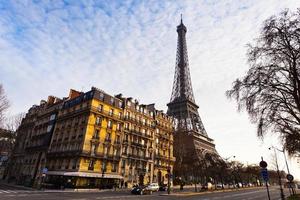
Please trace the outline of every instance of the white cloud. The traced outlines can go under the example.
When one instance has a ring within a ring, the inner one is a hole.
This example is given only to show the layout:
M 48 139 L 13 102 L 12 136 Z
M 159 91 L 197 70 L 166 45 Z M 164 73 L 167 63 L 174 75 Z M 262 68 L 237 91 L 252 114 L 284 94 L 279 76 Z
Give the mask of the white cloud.
M 229 102 L 223 93 L 229 89 L 233 80 L 242 75 L 247 69 L 245 54 L 246 50 L 245 45 L 258 35 L 260 26 L 265 19 L 285 8 L 295 9 L 299 4 L 297 0 L 232 1 L 162 1 L 126 1 L 119 5 L 116 0 L 105 3 L 101 1 L 75 1 L 67 5 L 60 1 L 49 2 L 43 1 L 37 4 L 29 2 L 0 2 L 0 76 L 7 93 L 13 104 L 10 112 L 15 113 L 27 110 L 32 105 L 49 95 L 66 96 L 70 88 L 89 90 L 91 86 L 96 86 L 112 94 L 120 93 L 137 98 L 144 103 L 156 102 L 158 108 L 165 109 L 170 98 L 174 73 L 177 37 L 176 29 L 182 12 L 184 22 L 188 28 L 187 37 L 191 76 L 196 101 L 200 107 L 199 111 L 209 136 L 215 139 L 218 151 L 225 157 L 236 155 L 238 159 L 251 162 L 258 162 L 261 155 L 269 156 L 268 145 L 264 144 L 255 137 L 255 126 L 250 124 L 246 114 L 237 113 L 234 102 Z M 293 163 L 292 169 L 296 172 L 297 165 Z M 300 179 L 300 173 L 298 169 L 297 174 Z

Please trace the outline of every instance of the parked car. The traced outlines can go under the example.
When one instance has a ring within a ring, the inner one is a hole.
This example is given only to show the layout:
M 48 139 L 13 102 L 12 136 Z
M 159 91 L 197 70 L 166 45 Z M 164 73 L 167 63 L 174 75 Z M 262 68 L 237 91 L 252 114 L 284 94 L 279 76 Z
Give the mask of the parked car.
M 147 186 L 136 186 L 132 188 L 131 193 L 132 194 L 141 195 L 152 194 L 152 191 L 147 188 Z
M 208 190 L 212 189 L 212 185 L 209 181 L 208 183 L 202 185 L 201 189 L 204 190 Z
M 159 186 L 159 191 L 166 191 L 167 189 L 167 184 L 164 184 Z
M 146 184 L 146 188 L 149 190 L 154 191 L 159 191 L 159 184 L 157 183 L 151 183 L 147 185 Z

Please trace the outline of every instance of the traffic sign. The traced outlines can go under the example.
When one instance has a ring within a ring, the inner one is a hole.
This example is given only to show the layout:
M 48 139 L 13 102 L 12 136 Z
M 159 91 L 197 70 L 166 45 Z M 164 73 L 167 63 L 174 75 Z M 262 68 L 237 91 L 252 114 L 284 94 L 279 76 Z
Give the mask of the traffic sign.
M 262 168 L 264 169 L 261 169 L 261 174 L 265 182 L 266 180 L 266 183 L 269 179 L 268 172 L 266 168 Z
M 47 174 L 48 170 L 46 167 L 42 169 L 42 173 L 45 174 Z
M 290 182 L 294 180 L 294 178 L 291 174 L 287 174 L 286 179 L 287 177 L 288 182 L 289 180 Z
M 268 163 L 262 160 L 259 164 L 261 168 L 267 168 L 268 165 L 266 164 Z

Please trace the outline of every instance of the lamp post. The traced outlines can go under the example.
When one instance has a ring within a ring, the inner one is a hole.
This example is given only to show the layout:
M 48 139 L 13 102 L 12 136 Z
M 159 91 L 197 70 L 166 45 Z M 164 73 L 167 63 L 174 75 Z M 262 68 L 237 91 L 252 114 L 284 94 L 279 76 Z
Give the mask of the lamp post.
M 171 135 L 169 132 L 168 148 L 168 171 L 167 169 L 168 174 L 167 193 L 170 194 L 170 178 L 171 174 L 170 161 L 170 150 L 171 152 L 170 145 L 171 147 L 170 143 Z
M 279 185 L 280 187 L 281 199 L 284 200 L 285 198 L 282 186 L 280 173 L 278 165 L 278 161 L 277 157 L 276 148 L 273 147 L 273 146 L 269 148 L 270 151 L 272 147 L 274 149 L 275 157 L 276 166 L 277 170 Z

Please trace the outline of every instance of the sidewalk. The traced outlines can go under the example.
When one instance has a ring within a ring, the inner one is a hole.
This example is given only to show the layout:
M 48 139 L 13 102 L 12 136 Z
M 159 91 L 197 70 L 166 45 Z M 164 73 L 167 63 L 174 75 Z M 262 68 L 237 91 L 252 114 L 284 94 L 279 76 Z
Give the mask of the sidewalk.
M 1 180 L 0 181 L 0 185 L 5 185 L 3 186 L 11 187 L 24 190 L 37 190 L 35 189 L 30 187 L 22 186 L 24 185 L 19 185 L 12 183 L 7 183 L 7 181 Z
M 244 188 L 234 188 L 226 189 L 210 190 L 202 191 L 194 192 L 196 191 L 186 192 L 174 192 L 170 194 L 161 194 L 161 196 L 190 196 L 206 194 L 213 193 L 219 193 L 237 191 L 245 190 L 256 189 L 263 189 L 263 187 L 246 187 Z

